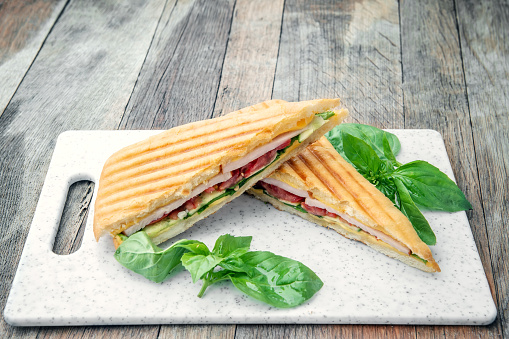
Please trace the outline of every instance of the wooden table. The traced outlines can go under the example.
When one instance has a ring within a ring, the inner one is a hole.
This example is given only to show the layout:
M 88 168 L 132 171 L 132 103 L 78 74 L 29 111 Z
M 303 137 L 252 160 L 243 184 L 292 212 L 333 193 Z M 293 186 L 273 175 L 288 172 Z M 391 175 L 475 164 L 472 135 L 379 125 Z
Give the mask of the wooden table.
M 321 97 L 340 97 L 351 114 L 349 121 L 370 124 L 382 128 L 432 128 L 442 133 L 457 181 L 474 208 L 467 213 L 498 311 L 498 317 L 492 325 L 484 327 L 450 326 L 331 326 L 283 325 L 144 326 L 45 328 L 14 328 L 0 320 L 0 336 L 47 337 L 210 337 L 366 337 L 371 336 L 426 337 L 509 337 L 509 243 L 507 218 L 509 210 L 509 3 L 502 1 L 445 0 L 411 1 L 378 0 L 350 1 L 260 0 L 167 0 L 153 1 L 129 0 L 86 1 L 68 0 L 0 1 L 0 225 L 2 233 L 0 247 L 0 305 L 3 310 L 46 174 L 57 136 L 65 130 L 96 129 L 161 129 L 216 116 L 267 99 L 303 100 Z M 55 245 L 55 253 L 70 253 L 78 247 L 91 196 L 91 184 L 79 181 L 72 186 Z

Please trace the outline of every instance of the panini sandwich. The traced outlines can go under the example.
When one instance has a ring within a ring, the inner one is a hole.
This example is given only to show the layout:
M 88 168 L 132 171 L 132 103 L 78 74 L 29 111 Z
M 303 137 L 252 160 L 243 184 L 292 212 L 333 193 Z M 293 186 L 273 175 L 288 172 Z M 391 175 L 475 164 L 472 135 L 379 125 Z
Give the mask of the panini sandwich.
M 437 272 L 441 270 L 435 261 L 429 248 L 419 237 L 408 219 L 393 204 L 390 200 L 343 159 L 324 136 L 310 145 L 303 151 L 286 162 L 272 174 L 247 192 L 262 200 L 270 203 L 278 209 L 295 214 L 307 220 L 335 230 L 345 237 L 360 241 L 388 256 L 399 260 L 406 264 L 427 272 Z
M 334 110 L 339 104 L 339 99 L 323 99 L 294 103 L 274 100 L 256 105 L 213 119 L 201 121 L 176 127 L 115 152 L 106 162 L 101 173 L 95 205 L 94 224 L 94 234 L 97 240 L 104 235 L 111 234 L 116 248 L 131 234 L 143 229 L 156 245 L 184 231 L 200 220 L 211 214 L 272 172 L 282 163 L 341 122 L 347 114 L 346 110 Z

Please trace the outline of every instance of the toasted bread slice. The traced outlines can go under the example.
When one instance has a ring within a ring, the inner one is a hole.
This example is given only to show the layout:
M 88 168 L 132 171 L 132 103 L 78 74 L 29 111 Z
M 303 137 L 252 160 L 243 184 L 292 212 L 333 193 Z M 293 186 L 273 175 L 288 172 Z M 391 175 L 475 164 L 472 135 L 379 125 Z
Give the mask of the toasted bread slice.
M 308 220 L 333 229 L 346 237 L 360 241 L 381 252 L 406 264 L 428 272 L 441 271 L 428 246 L 420 239 L 409 220 L 393 204 L 388 198 L 369 182 L 341 157 L 325 137 L 321 137 L 318 141 L 310 145 L 303 151 L 286 162 L 266 180 L 273 183 L 282 181 L 281 187 L 295 188 L 297 192 L 307 192 L 308 197 L 319 202 L 330 211 L 338 212 L 338 218 L 327 215 L 321 217 L 290 206 L 270 195 L 263 189 L 251 188 L 248 192 L 260 199 L 273 204 L 276 208 L 296 214 Z
M 111 156 L 106 162 L 102 171 L 95 205 L 94 224 L 94 234 L 97 239 L 106 234 L 116 235 L 127 230 L 151 215 L 155 211 L 187 197 L 199 186 L 205 184 L 222 173 L 223 167 L 242 158 L 271 143 L 274 139 L 305 128 L 315 119 L 315 114 L 330 110 L 339 105 L 339 99 L 322 99 L 295 103 L 289 103 L 282 101 L 272 101 L 260 104 L 216 118 L 179 126 L 122 149 Z M 197 221 L 212 213 L 276 169 L 278 165 L 318 138 L 343 120 L 348 113 L 342 109 L 301 143 L 295 142 L 289 147 L 273 162 L 246 182 L 238 192 L 200 213 L 184 220 L 169 233 L 158 238 L 158 243 L 185 230 Z

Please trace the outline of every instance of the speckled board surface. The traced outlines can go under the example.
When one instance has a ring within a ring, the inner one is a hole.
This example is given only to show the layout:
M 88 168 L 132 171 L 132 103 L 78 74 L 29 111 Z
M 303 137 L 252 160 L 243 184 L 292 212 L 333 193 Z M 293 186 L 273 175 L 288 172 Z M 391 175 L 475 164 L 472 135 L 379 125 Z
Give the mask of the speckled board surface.
M 103 163 L 110 154 L 122 147 L 156 133 L 152 131 L 69 131 L 59 137 L 4 312 L 4 319 L 14 326 L 39 326 L 127 324 L 284 323 L 413 324 L 486 324 L 494 321 L 496 310 L 465 213 L 424 212 L 437 236 L 437 245 L 432 247 L 432 251 L 443 272 L 434 274 L 424 273 L 385 256 L 360 243 L 346 239 L 335 232 L 276 209 L 245 194 L 176 238 L 198 239 L 212 248 L 217 237 L 226 233 L 238 236 L 253 235 L 252 250 L 266 250 L 301 261 L 316 272 L 324 283 L 323 288 L 308 302 L 294 309 L 275 309 L 243 295 L 227 281 L 210 287 L 202 299 L 196 297 L 201 283 L 193 284 L 186 270 L 157 285 L 123 268 L 113 257 L 114 247 L 107 237 L 96 243 L 92 233 L 92 209 L 89 214 L 81 249 L 70 255 L 56 255 L 51 251 L 69 186 L 78 180 L 91 180 L 97 183 Z M 453 178 L 453 174 L 440 133 L 429 130 L 392 130 L 401 139 L 402 149 L 397 159 L 402 162 L 420 159 L 430 162 Z

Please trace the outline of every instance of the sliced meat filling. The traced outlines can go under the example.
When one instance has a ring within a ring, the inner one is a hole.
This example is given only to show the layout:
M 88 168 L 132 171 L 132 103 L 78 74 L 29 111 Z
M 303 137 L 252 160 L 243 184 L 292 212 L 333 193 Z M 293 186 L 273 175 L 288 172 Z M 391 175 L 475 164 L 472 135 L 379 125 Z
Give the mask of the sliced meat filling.
M 303 197 L 289 192 L 283 188 L 287 186 L 285 183 L 270 178 L 270 184 L 263 180 L 257 183 L 265 189 L 266 193 L 283 202 L 299 203 L 302 208 L 309 213 L 321 217 L 325 216 L 338 219 L 342 222 L 347 224 L 353 227 L 357 227 L 379 240 L 383 241 L 404 253 L 411 254 L 411 250 L 400 242 L 392 238 L 384 233 L 374 229 L 359 222 L 351 217 L 339 212 L 335 213 L 336 211 L 314 199 L 311 199 L 307 193 L 302 193 L 307 197 Z M 300 190 L 292 189 L 296 192 Z
M 264 154 L 241 167 L 230 172 L 231 176 L 225 181 L 219 183 L 207 188 L 194 197 L 191 198 L 175 209 L 165 214 L 161 217 L 149 222 L 146 226 L 154 224 L 168 217 L 173 220 L 182 219 L 187 216 L 187 212 L 195 209 L 199 207 L 202 200 L 200 196 L 204 193 L 221 192 L 225 190 L 236 186 L 243 178 L 248 178 L 273 162 L 277 155 L 277 151 L 281 150 L 289 146 L 292 140 L 288 139 L 273 149 Z

